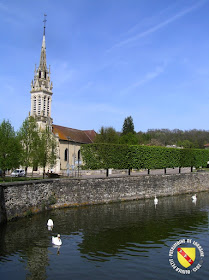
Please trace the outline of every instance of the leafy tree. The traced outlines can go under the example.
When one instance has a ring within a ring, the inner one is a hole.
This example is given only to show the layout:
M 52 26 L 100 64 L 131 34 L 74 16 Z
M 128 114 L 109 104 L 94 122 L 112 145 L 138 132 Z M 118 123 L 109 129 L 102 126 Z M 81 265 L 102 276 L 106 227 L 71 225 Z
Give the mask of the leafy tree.
M 134 127 L 133 119 L 130 115 L 129 117 L 125 118 L 123 125 L 122 131 L 122 135 L 127 135 L 125 134 L 131 133 L 135 134 Z
M 21 127 L 18 133 L 18 136 L 22 145 L 23 149 L 22 155 L 21 158 L 21 164 L 26 167 L 25 168 L 25 172 L 27 176 L 27 168 L 30 166 L 37 166 L 38 164 L 38 159 L 37 155 L 38 155 L 39 135 L 37 123 L 35 119 L 31 116 L 28 118 L 26 118 Z
M 112 127 L 104 127 L 102 126 L 99 132 L 100 133 L 96 135 L 95 140 L 94 142 L 97 143 L 109 143 L 118 144 L 119 142 L 119 136 L 115 129 Z
M 197 129 L 189 130 L 185 130 L 185 131 L 177 129 L 172 130 L 166 129 L 149 129 L 146 133 L 138 132 L 137 134 L 139 138 L 139 143 L 142 144 L 150 144 L 154 141 L 158 141 L 162 146 L 171 145 L 183 146 L 193 148 L 204 148 L 205 144 L 209 143 L 209 131 L 203 130 L 195 130 Z M 188 142 L 184 142 L 185 140 L 190 141 Z
M 138 133 L 137 131 L 138 142 L 141 146 L 141 144 L 146 144 L 150 143 L 151 139 L 151 135 L 150 137 L 149 133 L 139 131 Z
M 119 143 L 121 144 L 125 144 L 134 145 L 139 143 L 139 139 L 134 130 L 134 126 L 132 117 L 130 116 L 126 118 L 125 119 L 123 124 L 122 133 L 120 137 Z
M 122 144 L 134 145 L 138 144 L 138 139 L 137 135 L 132 133 L 129 133 L 121 136 L 119 141 L 121 145 Z
M 50 127 L 46 127 L 46 129 L 42 130 L 39 131 L 39 135 L 38 152 L 39 165 L 42 167 L 43 167 L 43 179 L 45 175 L 45 169 L 47 165 L 52 166 L 55 164 L 57 156 L 57 144 L 55 139 L 52 133 L 49 128 Z
M 5 172 L 7 169 L 11 169 L 19 167 L 20 161 L 21 152 L 22 152 L 20 143 L 18 137 L 17 137 L 15 132 L 9 121 L 4 121 L 1 123 L 0 128 L 0 168 L 3 172 L 3 176 L 5 176 Z
M 195 144 L 188 140 L 183 140 L 185 141 L 178 141 L 177 145 L 178 143 L 178 146 L 180 146 L 184 148 L 188 148 L 186 149 L 191 148 L 195 148 Z

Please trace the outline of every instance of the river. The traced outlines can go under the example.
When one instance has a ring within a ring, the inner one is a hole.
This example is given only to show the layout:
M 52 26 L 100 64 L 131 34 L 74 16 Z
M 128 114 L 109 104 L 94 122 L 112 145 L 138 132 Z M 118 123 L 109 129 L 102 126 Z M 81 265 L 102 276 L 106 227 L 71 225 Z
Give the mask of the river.
M 73 208 L 59 209 L 12 221 L 0 226 L 0 279 L 34 279 L 38 280 L 47 279 L 148 279 L 209 279 L 209 192 L 197 193 L 197 202 L 193 203 L 190 195 L 185 195 L 159 198 L 158 204 L 154 205 L 153 199 L 133 201 Z M 172 258 L 175 265 L 175 270 L 171 264 L 169 253 L 176 242 L 189 239 L 192 244 L 182 243 L 178 247 L 195 248 L 195 256 L 194 263 L 186 269 L 178 259 L 177 246 L 174 250 Z M 60 233 L 63 245 L 59 248 L 53 247 L 51 243 L 51 237 Z M 55 222 L 52 231 L 48 230 L 46 224 L 49 217 Z M 191 275 L 183 275 L 184 272 L 189 270 Z M 192 271 L 196 266 L 196 272 Z

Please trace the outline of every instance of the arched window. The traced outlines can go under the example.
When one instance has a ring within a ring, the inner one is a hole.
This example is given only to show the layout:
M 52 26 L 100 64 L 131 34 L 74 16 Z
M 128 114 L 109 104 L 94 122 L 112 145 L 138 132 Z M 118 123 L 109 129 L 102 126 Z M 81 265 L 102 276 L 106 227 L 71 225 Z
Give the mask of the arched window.
M 78 163 L 80 160 L 80 150 L 78 150 Z
M 66 147 L 64 154 L 64 160 L 67 161 L 68 159 L 68 149 Z
M 41 111 L 41 96 L 38 96 L 38 115 L 40 115 Z
M 44 107 L 43 105 L 44 109 L 43 107 L 43 113 L 45 117 L 46 113 L 46 96 L 44 96 Z
M 47 116 L 49 116 L 49 115 L 50 111 L 49 113 L 50 107 L 50 98 L 48 96 L 47 109 Z
M 36 96 L 34 96 L 33 101 L 33 111 L 35 115 L 36 113 Z

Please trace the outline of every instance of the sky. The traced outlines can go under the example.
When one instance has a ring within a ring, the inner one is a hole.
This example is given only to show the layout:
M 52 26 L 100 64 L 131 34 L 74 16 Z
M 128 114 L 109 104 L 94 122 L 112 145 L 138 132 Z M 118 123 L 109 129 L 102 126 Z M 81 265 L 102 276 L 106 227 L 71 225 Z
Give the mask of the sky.
M 31 81 L 34 77 L 35 64 L 39 65 L 43 32 L 43 26 L 44 14 L 47 14 L 46 31 L 46 47 L 47 65 L 51 67 L 51 79 L 53 83 L 52 112 L 53 124 L 84 130 L 93 129 L 98 133 L 102 126 L 107 127 L 112 127 L 118 131 L 122 130 L 125 117 L 132 116 L 136 132 L 151 129 L 180 129 L 184 130 L 197 129 L 209 130 L 208 116 L 209 112 L 209 0 L 38 0 L 34 1 L 22 0 L 0 0 L 0 124 L 4 119 L 9 121 L 17 132 L 30 110 L 30 99 Z

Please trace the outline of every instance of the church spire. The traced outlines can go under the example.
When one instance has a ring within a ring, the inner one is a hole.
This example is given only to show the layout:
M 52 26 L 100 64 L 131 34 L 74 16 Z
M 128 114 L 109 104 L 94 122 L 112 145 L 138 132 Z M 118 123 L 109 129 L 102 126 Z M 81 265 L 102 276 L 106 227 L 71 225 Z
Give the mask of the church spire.
M 44 21 L 43 19 L 44 25 L 44 34 L 43 34 L 45 37 L 45 33 L 46 23 L 46 20 L 47 22 L 46 17 L 48 15 L 44 14 Z
M 45 35 L 45 31 L 46 25 L 45 25 L 47 20 L 46 19 L 46 14 L 44 14 L 44 21 L 43 19 L 44 25 L 44 30 L 42 42 L 41 52 L 40 61 L 39 70 L 41 71 L 45 71 L 47 67 L 46 62 L 46 48 Z
M 46 60 L 46 50 L 45 31 L 46 15 L 44 15 L 44 29 L 42 43 L 40 61 L 39 67 L 35 67 L 34 80 L 32 80 L 31 85 L 31 116 L 36 116 L 37 120 L 41 127 L 44 127 L 47 123 L 50 127 L 52 125 L 51 110 L 52 93 L 53 85 L 50 79 L 50 66 L 48 70 Z

